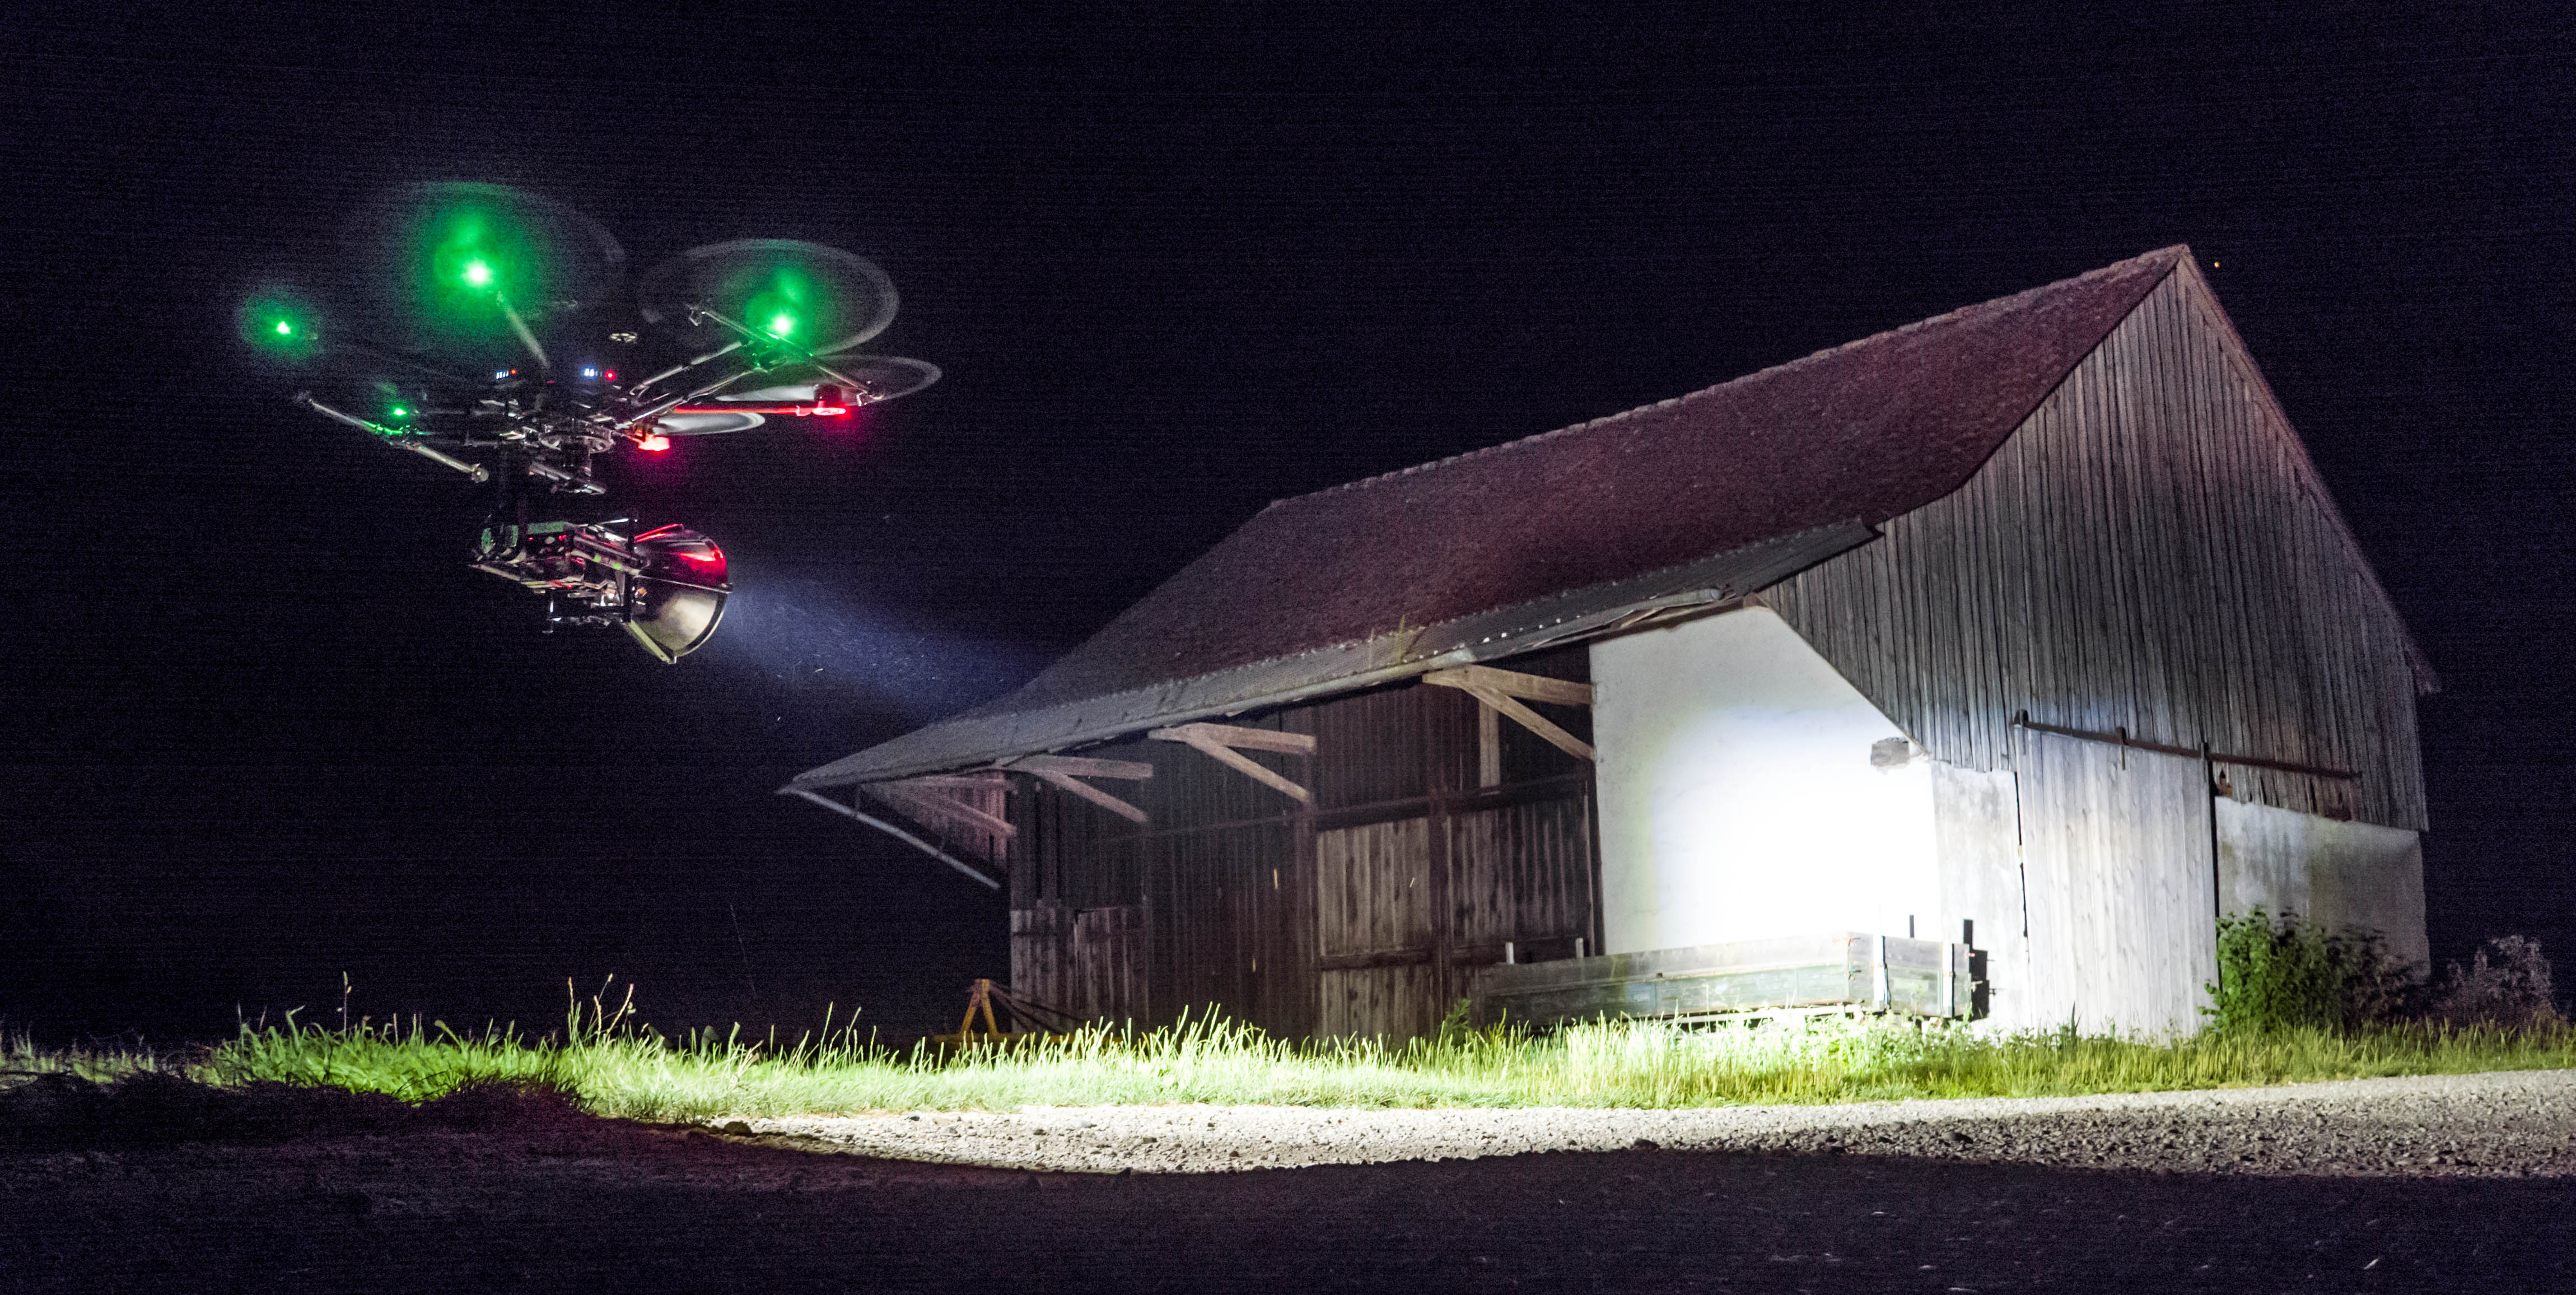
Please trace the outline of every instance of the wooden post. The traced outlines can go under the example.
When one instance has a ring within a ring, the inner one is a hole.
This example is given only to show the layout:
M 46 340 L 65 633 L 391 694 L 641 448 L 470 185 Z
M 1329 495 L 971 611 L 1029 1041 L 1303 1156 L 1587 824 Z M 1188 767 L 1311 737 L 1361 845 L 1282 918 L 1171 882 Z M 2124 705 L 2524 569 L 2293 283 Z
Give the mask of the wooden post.
M 1478 784 L 1482 789 L 1500 786 L 1503 780 L 1500 744 L 1500 712 L 1480 699 L 1478 706 Z

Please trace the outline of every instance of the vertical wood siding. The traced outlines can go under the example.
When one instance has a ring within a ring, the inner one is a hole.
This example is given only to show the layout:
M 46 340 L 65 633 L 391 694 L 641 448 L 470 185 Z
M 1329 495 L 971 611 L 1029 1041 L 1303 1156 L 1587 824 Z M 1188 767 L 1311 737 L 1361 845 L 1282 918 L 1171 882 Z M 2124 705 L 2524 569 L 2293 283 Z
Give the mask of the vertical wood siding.
M 1499 961 L 1506 941 L 1520 947 L 1520 957 L 1570 957 L 1574 938 L 1586 939 L 1593 950 L 1599 948 L 1593 929 L 1595 874 L 1590 796 L 1577 795 L 1448 816 L 1451 926 L 1448 932 L 1452 964 Z
M 2212 803 L 2199 762 L 2024 732 L 2017 762 L 2029 923 L 2029 982 L 2011 1011 L 2015 1024 L 2034 1026 L 2072 1021 L 2087 1033 L 2142 1031 L 2160 1036 L 2196 1032 L 2204 986 L 2215 980 L 2215 862 L 2212 851 Z
M 2426 826 L 2414 707 L 2416 680 L 2402 628 L 2301 449 L 2195 271 L 2184 265 L 2144 300 L 1957 493 L 1886 523 L 1883 538 L 1765 591 L 1762 597 L 1935 757 L 1976 770 L 2007 768 L 2015 750 L 2012 715 L 2168 743 L 2359 772 L 2360 783 L 2278 771 L 2223 767 L 2233 796 L 2286 809 L 2415 829 Z
M 1318 739 L 1313 757 L 1248 753 L 1316 793 L 1306 807 L 1182 745 L 1137 739 L 1088 749 L 1083 754 L 1152 764 L 1153 779 L 1102 784 L 1152 816 L 1142 829 L 1055 787 L 1015 778 L 1008 815 L 1020 832 L 1010 858 L 1014 983 L 1045 999 L 1088 1004 L 1078 933 L 1097 910 L 1133 910 L 1145 986 L 1133 1015 L 1154 1024 L 1213 1007 L 1284 1036 L 1364 1033 L 1404 1039 L 1436 1025 L 1474 965 L 1499 960 L 1505 939 L 1562 957 L 1577 936 L 1598 941 L 1589 766 L 1513 725 L 1503 726 L 1503 786 L 1479 787 L 1477 703 L 1456 690 L 1415 685 L 1386 688 L 1226 722 L 1305 733 Z M 1512 661 L 1511 668 L 1581 681 L 1589 655 L 1579 647 Z M 1325 961 L 1378 951 L 1395 955 L 1393 964 L 1325 968 Z M 1552 707 L 1551 716 L 1588 738 L 1589 713 Z
M 1149 950 L 1144 908 L 1134 905 L 1076 909 L 1048 903 L 1011 911 L 1013 989 L 1018 995 L 1082 1019 L 1123 1023 L 1142 1019 L 1146 1014 Z

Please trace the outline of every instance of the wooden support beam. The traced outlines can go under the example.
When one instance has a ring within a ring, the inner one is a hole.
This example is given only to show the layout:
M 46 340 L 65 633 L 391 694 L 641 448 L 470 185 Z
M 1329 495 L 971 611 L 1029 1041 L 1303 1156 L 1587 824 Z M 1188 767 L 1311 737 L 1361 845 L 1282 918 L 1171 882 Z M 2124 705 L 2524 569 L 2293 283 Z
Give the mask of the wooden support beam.
M 1017 830 L 1013 824 L 978 807 L 960 800 L 941 795 L 934 789 L 914 786 L 907 782 L 861 784 L 865 790 L 914 817 L 945 816 L 972 824 L 1006 838 L 1016 838 Z
M 1485 788 L 1498 786 L 1503 782 L 1499 722 L 1499 712 L 1479 699 L 1478 708 L 1478 787 Z
M 1084 782 L 1068 773 L 1059 772 L 1048 768 L 1035 768 L 1026 770 L 1039 778 L 1072 794 L 1141 825 L 1150 823 L 1150 816 L 1142 809 L 1118 797 Z
M 1230 747 L 1264 750 L 1304 755 L 1313 755 L 1317 739 L 1308 735 L 1265 729 L 1207 723 L 1191 723 L 1150 731 L 1148 737 L 1170 741 L 1189 741 L 1183 734 L 1198 734 Z
M 1588 684 L 1481 666 L 1468 667 L 1430 672 L 1421 677 L 1425 683 L 1467 689 L 1482 687 L 1512 697 L 1563 705 L 1592 705 L 1595 690 Z
M 1154 766 L 1142 762 L 1039 754 L 1021 757 L 1001 764 L 1000 768 L 1037 774 L 1050 772 L 1076 777 L 1093 777 L 1144 781 L 1153 777 Z
M 1591 686 L 1480 667 L 1468 667 L 1460 670 L 1434 671 L 1421 676 L 1424 683 L 1467 691 L 1487 708 L 1511 719 L 1575 758 L 1590 761 L 1595 758 L 1592 746 L 1522 704 L 1515 696 L 1566 704 L 1591 704 Z M 1496 781 L 1500 778 L 1497 755 Z
M 1302 803 L 1311 804 L 1313 798 L 1310 790 L 1241 754 L 1234 746 L 1312 755 L 1315 741 L 1311 736 L 1240 727 L 1198 723 L 1148 731 L 1148 739 L 1181 742 Z
M 901 785 L 918 789 L 932 788 L 969 790 L 973 791 L 1008 790 L 1009 784 L 1007 778 L 997 773 L 966 773 L 962 774 L 922 775 L 901 780 Z

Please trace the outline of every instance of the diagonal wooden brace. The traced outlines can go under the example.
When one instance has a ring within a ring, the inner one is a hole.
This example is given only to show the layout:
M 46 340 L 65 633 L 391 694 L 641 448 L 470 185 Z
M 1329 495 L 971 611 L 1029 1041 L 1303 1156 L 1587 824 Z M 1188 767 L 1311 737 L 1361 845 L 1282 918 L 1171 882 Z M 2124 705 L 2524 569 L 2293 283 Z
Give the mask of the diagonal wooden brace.
M 1039 778 L 1074 795 L 1139 824 L 1150 824 L 1150 818 L 1147 812 L 1123 799 L 1080 780 L 1072 775 L 1045 768 L 1034 768 L 1027 771 Z
M 1515 721 L 1566 753 L 1588 762 L 1596 758 L 1593 747 L 1517 700 L 1515 694 L 1561 704 L 1590 704 L 1593 690 L 1587 685 L 1480 667 L 1468 667 L 1460 670 L 1434 671 L 1421 676 L 1425 684 L 1455 688 L 1473 695 L 1482 705 Z
M 1141 825 L 1151 822 L 1146 811 L 1081 779 L 1094 777 L 1144 781 L 1153 778 L 1153 765 L 1143 762 L 1037 754 L 1002 763 L 999 768 L 1026 773 Z
M 905 782 L 862 784 L 864 790 L 900 810 L 917 818 L 927 815 L 944 815 L 973 824 L 1006 838 L 1016 838 L 1017 828 L 1006 819 L 990 814 L 978 807 L 961 800 L 942 795 L 932 788 L 909 785 Z
M 1148 731 L 1148 739 L 1181 742 L 1302 803 L 1312 804 L 1312 794 L 1307 788 L 1246 757 L 1233 748 L 1240 746 L 1311 756 L 1316 742 L 1312 736 L 1215 724 L 1195 723 Z

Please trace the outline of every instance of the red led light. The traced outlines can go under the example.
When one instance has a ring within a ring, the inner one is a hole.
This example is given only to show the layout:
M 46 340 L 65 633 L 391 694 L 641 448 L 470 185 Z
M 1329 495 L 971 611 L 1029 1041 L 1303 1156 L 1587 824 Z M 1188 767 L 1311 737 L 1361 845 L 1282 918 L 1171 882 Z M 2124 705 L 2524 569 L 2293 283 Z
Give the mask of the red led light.
M 723 561 L 722 555 L 718 552 L 710 551 L 704 552 L 683 550 L 677 552 L 677 556 L 688 561 L 700 563 L 719 563 Z
M 659 434 L 650 434 L 637 441 L 637 449 L 647 452 L 662 452 L 670 449 L 671 443 L 667 436 Z
M 605 372 L 605 380 L 614 381 L 617 375 L 613 369 Z
M 841 416 L 850 413 L 849 409 L 844 407 L 818 406 L 811 409 L 811 414 L 817 416 Z

